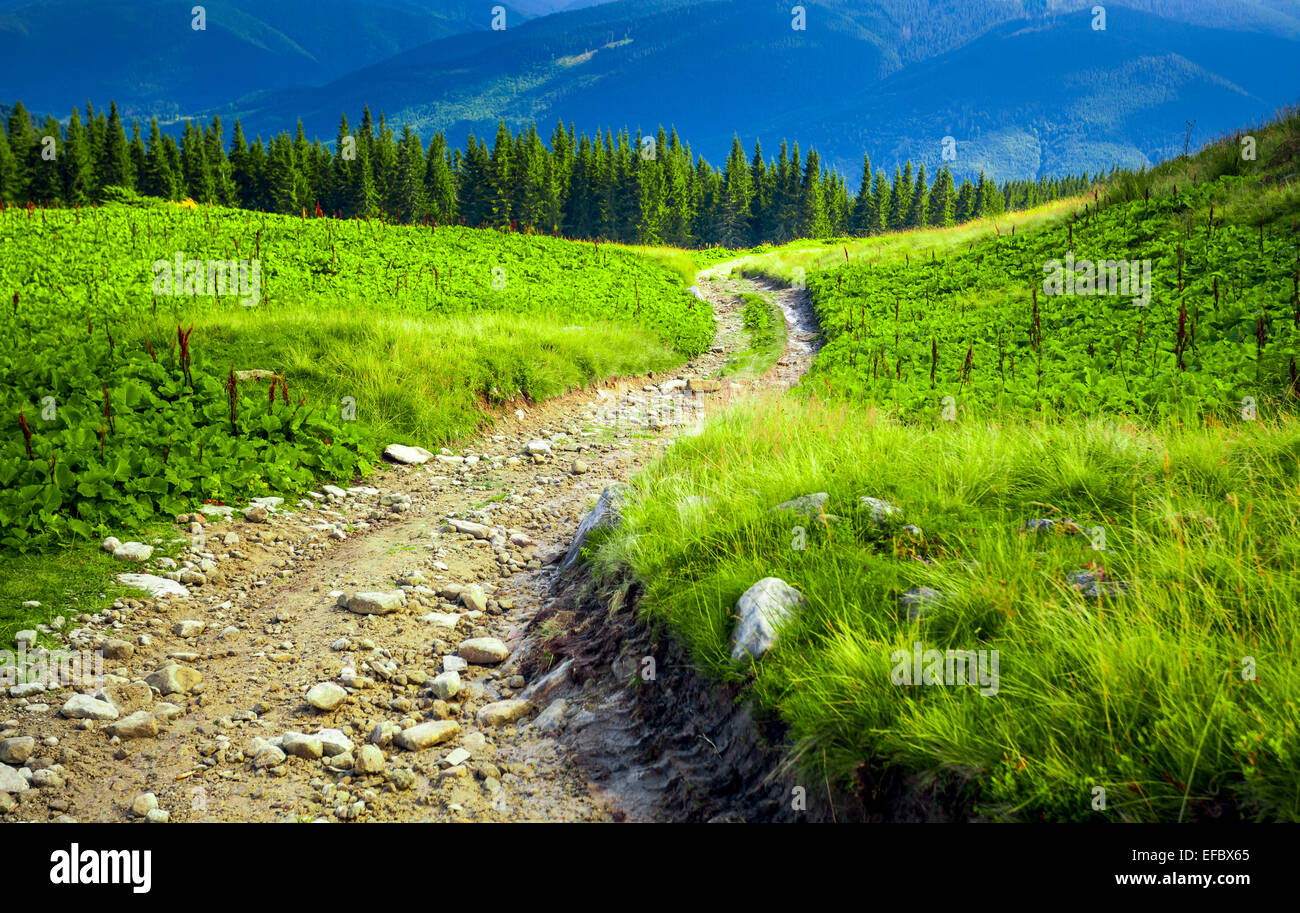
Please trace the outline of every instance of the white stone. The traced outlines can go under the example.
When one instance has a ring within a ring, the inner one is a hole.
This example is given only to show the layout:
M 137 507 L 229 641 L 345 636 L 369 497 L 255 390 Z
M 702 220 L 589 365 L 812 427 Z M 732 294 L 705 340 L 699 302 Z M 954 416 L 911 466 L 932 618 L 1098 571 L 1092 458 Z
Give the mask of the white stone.
M 172 597 L 186 598 L 190 595 L 189 590 L 181 584 L 166 578 L 145 574 L 138 574 L 131 573 L 117 575 L 117 580 L 124 585 L 144 590 L 152 596 L 159 598 Z
M 396 444 L 392 444 L 385 449 L 384 456 L 399 463 L 410 465 L 421 465 L 433 457 L 432 453 L 422 448 L 418 447 Z
M 776 641 L 779 627 L 804 603 L 804 597 L 780 578 L 770 577 L 760 580 L 741 596 L 737 604 L 738 621 L 733 636 L 732 659 L 738 661 L 748 658 L 756 660 L 769 650 Z

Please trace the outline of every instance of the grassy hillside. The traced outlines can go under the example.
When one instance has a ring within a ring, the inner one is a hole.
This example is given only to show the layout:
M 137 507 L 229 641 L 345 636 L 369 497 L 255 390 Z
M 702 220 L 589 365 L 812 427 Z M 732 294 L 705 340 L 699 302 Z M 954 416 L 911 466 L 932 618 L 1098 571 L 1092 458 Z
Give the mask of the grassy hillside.
M 0 289 L 0 414 L 6 416 L 0 440 L 0 638 L 70 607 L 89 612 L 122 590 L 111 579 L 122 567 L 97 548 L 98 537 L 157 535 L 175 514 L 206 500 L 236 504 L 262 494 L 289 496 L 327 479 L 355 479 L 389 442 L 435 448 L 489 425 L 508 408 L 545 399 L 604 378 L 667 368 L 711 344 L 714 323 L 708 305 L 685 293 L 679 275 L 629 250 L 469 229 L 408 227 L 271 216 L 218 208 L 149 203 L 86 210 L 0 210 Z M 209 295 L 206 272 L 191 296 L 158 291 L 156 261 L 173 261 L 178 251 L 185 260 L 257 260 L 259 280 L 244 287 Z
M 841 244 L 803 244 L 716 266 L 806 278 L 829 339 L 797 395 L 725 415 L 677 446 L 638 480 L 623 528 L 603 542 L 594 560 L 606 580 L 630 570 L 645 589 L 644 610 L 684 642 L 705 674 L 732 683 L 786 729 L 791 754 L 809 785 L 829 782 L 855 792 L 883 816 L 891 794 L 941 792 L 961 816 L 1010 820 L 1300 820 L 1295 740 L 1300 684 L 1293 662 L 1300 600 L 1300 434 L 1289 362 L 1296 352 L 1296 155 L 1300 150 L 1300 119 L 1290 112 L 1258 136 L 1257 159 L 1241 161 L 1236 137 L 1153 171 L 1119 176 L 1088 199 L 1011 222 Z M 1039 297 L 1039 321 L 1029 320 L 1044 261 L 1063 256 L 1073 239 L 1076 256 L 1153 259 L 1152 302 L 1138 314 L 1128 299 Z M 782 579 L 804 598 L 760 660 L 733 659 L 741 595 L 768 576 Z M 930 387 L 931 338 L 941 356 Z M 986 679 L 960 675 L 979 659 Z M 1006 382 L 994 344 L 1001 327 Z
M 685 293 L 674 274 L 629 252 L 542 238 L 451 228 L 392 227 L 378 222 L 295 219 L 204 207 L 116 205 L 92 210 L 7 210 L 0 214 L 0 242 L 6 251 L 0 282 L 12 299 L 0 317 L 0 411 L 12 417 L 0 444 L 0 545 L 17 550 L 127 528 L 201 500 L 297 491 L 319 476 L 352 477 L 383 444 L 399 441 L 434 447 L 490 423 L 509 402 L 540 400 L 603 377 L 669 366 L 709 345 L 713 330 L 710 308 Z M 209 286 L 205 266 L 169 277 L 177 256 L 184 262 L 247 261 L 239 289 Z M 245 370 L 265 373 L 245 381 L 234 376 Z

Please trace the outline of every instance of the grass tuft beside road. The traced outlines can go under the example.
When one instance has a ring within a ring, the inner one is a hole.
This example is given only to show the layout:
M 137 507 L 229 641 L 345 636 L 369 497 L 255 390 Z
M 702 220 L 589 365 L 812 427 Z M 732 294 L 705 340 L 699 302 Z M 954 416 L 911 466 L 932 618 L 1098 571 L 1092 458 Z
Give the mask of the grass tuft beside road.
M 849 786 L 860 762 L 963 783 L 983 816 L 1025 820 L 1185 820 L 1221 814 L 1300 820 L 1300 769 L 1295 748 L 1300 715 L 1300 672 L 1293 660 L 1300 632 L 1300 430 L 1293 425 L 1169 426 L 1158 430 L 1094 421 L 905 427 L 840 406 L 793 399 L 726 413 L 678 444 L 640 478 L 623 526 L 596 557 L 602 574 L 627 564 L 646 585 L 645 611 L 683 641 L 706 673 L 722 681 L 751 682 L 758 704 L 790 725 L 791 743 L 809 775 Z M 778 576 L 805 595 L 807 606 L 756 666 L 730 661 L 736 601 L 755 581 Z M 1001 678 L 993 695 L 969 685 L 902 686 L 891 683 L 895 650 L 910 653 L 917 642 L 926 649 L 999 651 Z M 1071 571 L 1101 572 L 1129 587 L 1124 594 L 1090 600 L 1068 583 Z M 831 522 L 770 514 L 777 503 L 824 491 Z M 898 595 L 924 585 L 944 595 L 915 622 L 899 606 Z M 885 530 L 873 524 L 859 497 L 885 498 L 903 511 Z M 1076 521 L 1085 534 L 1023 533 L 1026 520 Z M 1108 812 L 1094 810 L 1095 786 L 1105 789 Z M 919 540 L 901 529 L 903 523 L 921 527 Z

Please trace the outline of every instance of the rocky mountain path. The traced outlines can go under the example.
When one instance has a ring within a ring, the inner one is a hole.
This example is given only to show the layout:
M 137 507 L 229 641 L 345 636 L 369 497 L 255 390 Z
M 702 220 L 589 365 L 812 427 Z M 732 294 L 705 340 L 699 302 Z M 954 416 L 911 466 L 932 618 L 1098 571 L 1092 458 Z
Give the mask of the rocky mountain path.
M 565 722 L 545 702 L 545 689 L 521 676 L 526 626 L 546 603 L 548 588 L 580 522 L 606 486 L 626 480 L 707 415 L 759 390 L 788 388 L 806 372 L 816 351 L 816 326 L 803 291 L 718 276 L 700 285 L 717 314 L 718 332 L 711 350 L 676 370 L 584 389 L 502 418 L 492 430 L 416 465 L 387 465 L 355 487 L 321 486 L 296 505 L 268 503 L 242 513 L 214 507 L 178 523 L 186 547 L 176 568 L 156 560 L 142 571 L 170 576 L 185 595 L 120 600 L 103 615 L 72 618 L 62 632 L 48 631 L 72 650 L 104 650 L 105 686 L 82 696 L 52 675 L 0 692 L 0 820 L 374 821 L 621 820 L 627 814 L 612 797 L 591 787 L 554 735 Z M 732 378 L 722 372 L 748 342 L 741 323 L 741 290 L 772 294 L 788 319 L 786 355 L 762 377 Z

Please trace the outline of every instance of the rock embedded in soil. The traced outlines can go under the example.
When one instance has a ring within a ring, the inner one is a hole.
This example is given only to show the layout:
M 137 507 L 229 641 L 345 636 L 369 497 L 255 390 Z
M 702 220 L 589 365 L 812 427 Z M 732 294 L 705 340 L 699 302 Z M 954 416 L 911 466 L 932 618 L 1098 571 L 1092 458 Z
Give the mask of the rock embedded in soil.
M 36 746 L 36 738 L 29 736 L 13 737 L 0 740 L 0 763 L 18 765 L 24 765 L 32 755 Z
M 737 602 L 738 621 L 733 636 L 732 660 L 738 661 L 759 659 L 776 643 L 779 627 L 791 617 L 805 601 L 801 593 L 779 578 L 769 577 L 759 581 L 743 594 Z
M 111 638 L 104 641 L 102 648 L 103 652 L 103 656 L 107 659 L 122 660 L 131 658 L 134 655 L 135 649 L 134 645 L 127 641 Z
M 420 751 L 449 740 L 459 734 L 460 728 L 459 724 L 450 720 L 441 720 L 422 723 L 404 730 L 396 738 L 396 743 L 401 747 L 410 751 Z
M 554 732 L 563 728 L 564 722 L 564 716 L 568 706 L 567 700 L 563 698 L 557 698 L 548 705 L 545 710 L 533 720 L 532 726 L 540 732 Z
M 513 699 L 494 702 L 486 705 L 479 710 L 476 719 L 479 724 L 485 726 L 502 726 L 517 721 L 530 713 L 533 709 L 531 702 L 524 700 Z
M 172 694 L 185 694 L 190 692 L 202 682 L 202 675 L 198 670 L 174 663 L 169 663 L 152 673 L 146 678 L 146 682 L 164 696 Z
M 459 765 L 470 759 L 471 753 L 464 748 L 457 748 L 449 752 L 442 762 L 446 767 L 454 767 Z
M 869 496 L 861 496 L 860 501 L 869 511 L 871 521 L 877 525 L 883 525 L 889 520 L 901 515 L 901 511 L 898 507 L 887 501 Z
M 157 737 L 159 730 L 158 724 L 154 715 L 147 711 L 141 710 L 111 724 L 107 728 L 108 734 L 124 740 Z
M 352 752 L 355 747 L 353 741 L 338 729 L 321 729 L 315 736 L 320 740 L 323 756 L 332 757 Z
M 158 808 L 158 801 L 155 794 L 151 792 L 146 792 L 136 797 L 132 804 L 131 810 L 134 815 L 142 818 Z
M 447 522 L 455 531 L 470 535 L 477 539 L 490 540 L 493 535 L 493 530 L 488 526 L 470 521 L 451 518 Z
M 381 773 L 385 769 L 386 761 L 383 751 L 375 745 L 364 745 L 355 751 L 352 769 L 357 774 L 370 774 Z
M 457 671 L 446 671 L 435 677 L 431 684 L 431 689 L 434 695 L 441 700 L 448 701 L 454 700 L 462 691 L 462 682 Z
M 286 754 L 308 760 L 319 760 L 323 755 L 323 741 L 318 737 L 296 732 L 286 732 L 281 739 L 281 748 Z
M 338 604 L 357 614 L 370 615 L 383 615 L 390 614 L 399 610 L 406 605 L 406 596 L 404 592 L 398 591 L 394 593 L 372 592 L 348 594 L 339 597 Z
M 331 682 L 323 682 L 315 685 L 307 692 L 306 699 L 310 705 L 319 710 L 330 712 L 336 709 L 347 699 L 347 692 L 343 687 Z
M 98 700 L 89 695 L 77 694 L 69 698 L 60 711 L 65 718 L 72 719 L 90 719 L 100 721 L 116 720 L 119 716 L 119 711 L 110 703 Z
M 146 682 L 110 682 L 104 685 L 96 697 L 111 704 L 121 713 L 133 713 L 149 706 L 153 700 L 153 691 Z
M 615 528 L 621 521 L 621 509 L 626 499 L 629 488 L 625 483 L 617 483 L 603 489 L 595 507 L 584 519 L 576 532 L 571 545 L 558 570 L 563 573 L 575 564 L 581 556 L 581 551 L 592 531 L 596 529 Z
M 268 744 L 259 749 L 253 759 L 253 766 L 257 769 L 266 769 L 280 766 L 286 759 L 286 755 L 283 750 L 273 745 Z
M 808 520 L 817 520 L 824 516 L 824 508 L 830 496 L 825 491 L 801 496 L 782 503 L 772 508 L 768 513 L 775 514 L 792 514 Z
M 460 593 L 459 597 L 461 601 L 469 610 L 481 612 L 486 611 L 487 607 L 487 599 L 481 587 L 476 584 L 464 588 Z
M 11 795 L 26 791 L 30 786 L 26 779 L 14 768 L 7 765 L 0 765 L 0 794 L 7 794 Z
M 459 656 L 467 662 L 482 665 L 493 665 L 503 662 L 509 657 L 510 651 L 500 639 L 493 637 L 480 637 L 466 640 L 461 643 L 458 649 Z

